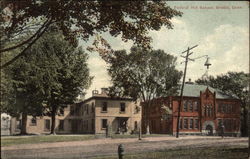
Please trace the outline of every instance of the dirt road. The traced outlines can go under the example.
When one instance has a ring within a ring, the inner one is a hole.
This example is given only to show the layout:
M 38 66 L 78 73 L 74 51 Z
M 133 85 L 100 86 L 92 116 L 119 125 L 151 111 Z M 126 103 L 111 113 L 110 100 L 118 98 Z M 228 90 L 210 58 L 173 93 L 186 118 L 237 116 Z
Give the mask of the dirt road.
M 91 158 L 96 156 L 107 155 L 113 155 L 117 154 L 117 148 L 119 144 L 123 144 L 125 149 L 125 153 L 146 152 L 160 150 L 172 149 L 179 148 L 210 147 L 215 146 L 246 146 L 247 148 L 248 142 L 248 138 L 237 138 L 229 137 L 222 139 L 219 137 L 213 137 L 191 136 L 181 137 L 177 139 L 174 137 L 147 137 L 140 141 L 136 138 L 122 139 L 97 139 L 85 141 L 63 142 L 51 143 L 29 144 L 18 145 L 6 147 L 1 147 L 1 155 L 2 159 L 30 159 L 65 158 L 82 158 L 80 159 Z

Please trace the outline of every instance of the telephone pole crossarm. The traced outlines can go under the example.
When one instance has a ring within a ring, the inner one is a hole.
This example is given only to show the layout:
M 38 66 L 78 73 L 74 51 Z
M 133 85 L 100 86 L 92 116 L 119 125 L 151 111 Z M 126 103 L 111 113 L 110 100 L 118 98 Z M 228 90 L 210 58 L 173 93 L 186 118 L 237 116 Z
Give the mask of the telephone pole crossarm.
M 190 48 L 188 47 L 189 48 L 181 53 L 182 54 L 186 52 L 189 51 L 194 48 L 198 46 L 199 45 L 196 45 Z

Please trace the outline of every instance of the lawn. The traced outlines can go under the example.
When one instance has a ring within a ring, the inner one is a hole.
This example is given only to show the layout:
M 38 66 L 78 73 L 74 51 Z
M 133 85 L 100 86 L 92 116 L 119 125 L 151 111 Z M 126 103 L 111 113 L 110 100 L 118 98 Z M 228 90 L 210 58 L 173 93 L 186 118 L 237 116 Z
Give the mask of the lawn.
M 99 138 L 105 138 L 105 135 L 90 135 L 83 134 L 85 135 L 51 135 L 33 136 L 23 136 L 17 137 L 19 136 L 11 137 L 1 137 L 1 146 L 8 146 L 20 144 L 33 144 L 49 142 L 57 142 L 76 141 L 81 141 Z M 121 135 L 117 134 L 113 134 L 111 138 L 136 138 L 139 136 L 137 135 L 125 135 L 127 134 Z M 156 134 L 152 134 L 150 135 L 142 135 L 142 138 L 146 137 L 163 136 L 165 135 Z
M 190 148 L 175 149 L 171 149 L 163 151 L 150 152 L 144 153 L 131 154 L 127 154 L 122 158 L 125 159 L 247 159 L 248 153 L 247 155 L 248 149 L 245 147 L 216 147 L 210 148 L 204 147 L 206 148 L 196 148 L 188 149 Z M 116 156 L 112 155 L 114 156 L 108 156 L 96 157 L 92 159 L 117 159 L 117 154 Z
M 20 144 L 33 144 L 49 142 L 56 142 L 73 141 L 81 141 L 93 139 L 96 137 L 93 135 L 43 135 L 41 136 L 31 136 L 13 137 L 1 137 L 1 146 L 8 146 Z

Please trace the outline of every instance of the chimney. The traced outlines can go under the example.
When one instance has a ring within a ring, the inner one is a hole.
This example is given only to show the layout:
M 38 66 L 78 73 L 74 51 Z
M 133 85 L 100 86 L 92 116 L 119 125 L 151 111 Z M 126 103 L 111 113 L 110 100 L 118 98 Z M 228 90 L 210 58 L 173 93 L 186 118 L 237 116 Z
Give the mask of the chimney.
M 101 93 L 102 95 L 106 95 L 108 90 L 107 88 L 101 88 Z
M 194 84 L 194 81 L 193 83 L 189 77 L 189 81 L 184 83 L 188 84 Z
M 98 90 L 93 90 L 92 92 L 92 96 L 98 95 L 99 91 L 98 93 Z

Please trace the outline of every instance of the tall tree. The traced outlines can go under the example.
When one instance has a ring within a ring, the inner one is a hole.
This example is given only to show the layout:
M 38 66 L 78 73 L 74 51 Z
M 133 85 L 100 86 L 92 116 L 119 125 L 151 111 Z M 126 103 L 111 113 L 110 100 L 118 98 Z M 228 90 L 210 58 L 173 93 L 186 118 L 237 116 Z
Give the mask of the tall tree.
M 247 123 L 247 118 L 248 110 L 247 106 L 249 89 L 248 81 L 249 83 L 249 75 L 248 73 L 240 72 L 228 72 L 228 73 L 220 75 L 215 76 L 217 77 L 210 76 L 206 79 L 200 79 L 196 80 L 196 83 L 201 84 L 206 84 L 214 88 L 217 88 L 222 91 L 230 95 L 232 95 L 236 97 L 240 100 L 241 104 L 241 113 L 242 117 L 241 128 L 242 135 L 245 136 L 247 135 L 248 126 Z
M 176 63 L 176 57 L 166 53 L 161 50 L 153 50 L 151 51 L 136 47 L 132 47 L 129 54 L 124 50 L 118 51 L 114 51 L 112 55 L 104 57 L 105 61 L 109 64 L 108 72 L 114 85 L 110 89 L 111 94 L 115 95 L 132 97 L 134 100 L 139 99 L 146 104 L 142 105 L 146 111 L 145 116 L 147 131 L 149 134 L 149 122 L 148 117 L 149 113 L 149 109 L 151 105 L 152 99 L 162 96 L 172 95 L 177 92 L 178 87 L 178 83 L 181 77 L 182 73 L 175 69 Z
M 172 28 L 171 18 L 182 15 L 182 13 L 169 7 L 165 1 L 143 1 L 139 0 L 135 1 L 122 1 L 118 0 L 106 1 L 101 0 L 93 1 L 67 0 L 69 1 L 61 0 L 54 1 L 54 0 L 45 1 L 37 0 L 20 1 L 12 0 L 1 0 L 1 8 L 0 25 L 1 31 L 0 33 L 1 41 L 7 43 L 12 42 L 13 38 L 19 40 L 14 44 L 12 46 L 6 47 L 1 46 L 0 53 L 12 50 L 20 47 L 25 46 L 20 53 L 11 60 L 2 65 L 3 68 L 10 64 L 25 53 L 44 33 L 51 25 L 57 25 L 58 27 L 63 33 L 66 39 L 74 43 L 75 37 L 79 37 L 85 40 L 87 40 L 96 33 L 108 32 L 113 36 L 121 35 L 123 40 L 133 40 L 137 45 L 149 47 L 150 39 L 147 34 L 149 30 L 159 30 L 161 26 L 165 26 L 168 28 Z M 25 35 L 29 35 L 29 38 L 21 38 Z
M 52 121 L 51 128 L 51 133 L 55 134 L 55 116 L 60 113 L 60 111 L 68 105 L 73 103 L 78 95 L 84 92 L 90 85 L 92 78 L 89 74 L 89 70 L 86 63 L 87 55 L 81 48 L 77 48 L 73 46 L 68 42 L 64 40 L 63 35 L 56 31 L 55 27 L 41 37 L 35 45 L 33 45 L 23 57 L 19 59 L 12 65 L 6 68 L 6 72 L 10 74 L 14 91 L 15 99 L 13 97 L 15 105 L 8 107 L 13 108 L 18 110 L 18 113 L 22 113 L 22 133 L 26 133 L 26 127 L 27 115 L 31 115 L 35 116 L 44 114 L 51 116 Z
M 45 94 L 45 114 L 51 116 L 51 122 L 52 120 L 51 129 L 51 134 L 55 134 L 55 118 L 58 113 L 59 115 L 61 110 L 70 104 L 74 103 L 74 102 L 79 94 L 84 93 L 86 89 L 90 86 L 92 78 L 89 74 L 89 69 L 86 62 L 87 60 L 87 54 L 83 52 L 82 48 L 76 48 L 68 42 L 64 40 L 62 35 L 55 32 L 50 33 L 43 37 L 42 41 L 39 44 L 38 48 L 35 48 L 34 51 L 38 51 L 41 53 L 39 59 L 43 61 L 39 63 L 39 67 L 43 69 L 43 86 Z
M 40 68 L 37 66 L 37 62 L 39 62 L 39 59 L 34 60 L 36 53 L 31 56 L 26 55 L 19 59 L 9 67 L 2 70 L 1 83 L 1 111 L 9 114 L 18 118 L 21 113 L 22 120 L 21 134 L 27 134 L 26 130 L 27 116 L 30 115 L 35 116 L 42 115 L 43 111 L 43 105 L 44 97 L 42 85 L 43 82 L 41 76 L 40 72 Z

